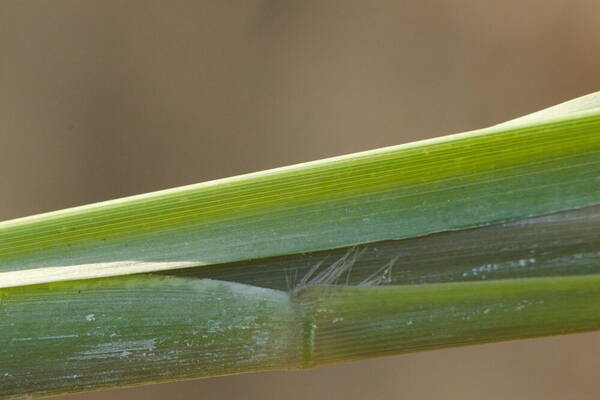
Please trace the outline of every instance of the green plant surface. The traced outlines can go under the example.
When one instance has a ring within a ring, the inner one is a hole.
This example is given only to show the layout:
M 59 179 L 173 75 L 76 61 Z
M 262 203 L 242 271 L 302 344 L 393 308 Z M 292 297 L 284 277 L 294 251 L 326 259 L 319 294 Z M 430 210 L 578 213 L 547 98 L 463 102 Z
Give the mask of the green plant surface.
M 288 167 L 29 217 L 0 223 L 0 399 L 12 399 L 263 370 L 304 368 L 370 357 L 446 347 L 587 331 L 600 328 L 600 145 L 600 95 L 593 94 L 488 129 Z
M 9 288 L 2 291 L 0 315 L 0 398 L 18 398 L 180 379 L 275 369 L 297 369 L 377 356 L 463 345 L 593 330 L 600 328 L 600 275 L 409 285 L 371 286 L 333 286 L 326 283 L 311 285 L 290 293 L 231 282 L 200 279 L 139 275 L 37 285 L 26 288 Z
M 308 289 L 299 296 L 310 306 L 309 322 L 314 329 L 312 333 L 310 365 L 319 365 L 372 357 L 463 345 L 586 331 L 600 328 L 600 275 L 571 277 L 515 279 L 480 282 L 372 287 L 367 286 L 317 287 Z
M 378 284 L 411 285 L 429 283 L 458 282 L 517 278 L 583 275 L 599 272 L 600 252 L 600 206 L 591 206 L 582 208 L 465 230 L 449 231 L 410 239 L 382 241 L 355 246 L 308 253 L 303 253 L 170 271 L 162 271 L 156 273 L 182 277 L 219 279 L 286 291 L 290 291 L 317 265 L 314 276 L 332 267 L 346 256 L 352 255 L 352 268 L 344 273 L 340 280 L 344 284 L 357 285 L 374 275 L 381 276 Z
M 538 215 L 600 203 L 600 111 L 588 105 L 598 101 L 598 95 L 590 95 L 577 112 L 570 106 L 560 107 L 549 116 L 514 122 L 482 130 L 283 168 L 19 219 L 0 224 L 0 287 L 64 280 L 111 276 L 229 262 L 328 249 L 384 240 L 409 238 L 437 232 L 467 228 Z
M 25 288 L 11 288 L 3 291 L 0 300 L 0 398 L 18 398 L 34 394 L 52 394 L 183 378 L 228 374 L 263 369 L 284 368 L 298 364 L 296 348 L 289 346 L 299 334 L 295 329 L 293 306 L 287 293 L 229 282 L 164 277 L 132 276 L 46 284 Z

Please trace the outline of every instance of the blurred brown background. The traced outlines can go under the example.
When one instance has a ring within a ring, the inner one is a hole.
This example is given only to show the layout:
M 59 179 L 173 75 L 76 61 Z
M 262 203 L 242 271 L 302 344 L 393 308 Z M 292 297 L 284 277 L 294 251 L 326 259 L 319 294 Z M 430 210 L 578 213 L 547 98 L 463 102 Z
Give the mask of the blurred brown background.
M 479 1 L 475 0 L 401 1 L 131 1 L 0 0 L 0 181 L 3 187 L 0 220 L 87 203 L 487 126 L 600 89 L 600 2 L 593 0 Z M 307 399 L 597 399 L 600 394 L 600 334 L 588 334 L 440 351 L 364 361 L 307 371 L 252 374 L 70 396 L 63 399 Z

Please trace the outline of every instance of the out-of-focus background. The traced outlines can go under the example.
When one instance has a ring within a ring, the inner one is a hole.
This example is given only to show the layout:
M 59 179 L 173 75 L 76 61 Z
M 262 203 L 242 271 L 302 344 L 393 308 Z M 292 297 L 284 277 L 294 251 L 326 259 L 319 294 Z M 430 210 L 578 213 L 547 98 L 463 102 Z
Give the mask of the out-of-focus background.
M 474 0 L 354 1 L 160 1 L 0 0 L 0 144 L 1 220 L 222 177 L 484 127 L 600 89 L 600 2 L 593 0 L 478 1 Z M 439 351 L 364 361 L 298 372 L 278 372 L 233 376 L 68 396 L 64 400 L 137 399 L 366 399 L 598 399 L 600 392 L 600 334 L 577 335 Z

